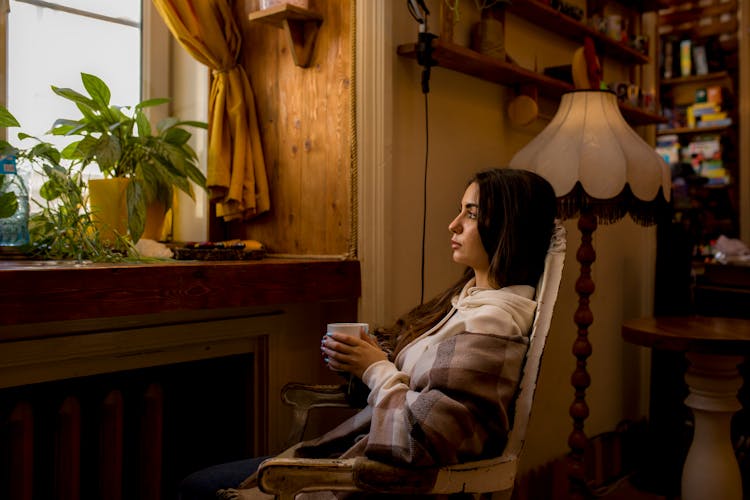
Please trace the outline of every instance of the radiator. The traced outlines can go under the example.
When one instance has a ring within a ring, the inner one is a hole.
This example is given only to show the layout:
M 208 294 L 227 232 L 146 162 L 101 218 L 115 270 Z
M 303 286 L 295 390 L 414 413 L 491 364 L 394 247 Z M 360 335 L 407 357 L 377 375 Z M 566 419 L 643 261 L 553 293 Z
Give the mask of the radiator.
M 0 390 L 0 499 L 19 500 L 90 500 L 156 500 L 175 497 L 178 480 L 195 470 L 212 464 L 249 457 L 254 453 L 253 368 L 253 355 L 235 356 Z

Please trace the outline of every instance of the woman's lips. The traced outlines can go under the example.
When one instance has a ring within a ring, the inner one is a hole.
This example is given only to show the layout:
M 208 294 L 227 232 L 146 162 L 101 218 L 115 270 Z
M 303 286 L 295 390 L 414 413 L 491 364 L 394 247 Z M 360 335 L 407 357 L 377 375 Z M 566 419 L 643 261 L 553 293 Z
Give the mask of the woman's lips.
M 451 240 L 451 247 L 453 250 L 457 249 L 461 246 L 460 243 L 457 242 L 453 240 Z

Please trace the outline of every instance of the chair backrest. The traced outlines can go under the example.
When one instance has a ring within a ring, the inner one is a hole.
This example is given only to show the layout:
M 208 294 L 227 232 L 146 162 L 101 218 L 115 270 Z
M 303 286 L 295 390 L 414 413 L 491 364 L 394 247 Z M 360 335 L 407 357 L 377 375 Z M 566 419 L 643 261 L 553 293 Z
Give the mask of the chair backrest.
M 557 220 L 546 258 L 544 271 L 536 290 L 537 307 L 529 339 L 530 343 L 526 356 L 517 396 L 514 405 L 511 428 L 503 455 L 507 458 L 518 458 L 523 448 L 541 365 L 542 356 L 544 351 L 561 279 L 566 249 L 566 229 Z

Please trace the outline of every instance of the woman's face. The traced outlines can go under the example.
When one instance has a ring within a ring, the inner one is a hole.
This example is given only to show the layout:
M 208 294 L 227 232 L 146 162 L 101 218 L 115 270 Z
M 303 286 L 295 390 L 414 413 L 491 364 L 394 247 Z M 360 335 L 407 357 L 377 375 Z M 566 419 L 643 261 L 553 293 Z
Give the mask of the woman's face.
M 462 199 L 460 213 L 449 225 L 449 229 L 452 234 L 451 243 L 453 260 L 457 263 L 469 266 L 474 270 L 478 286 L 487 286 L 486 282 L 489 266 L 489 258 L 482 243 L 478 228 L 479 204 L 479 187 L 475 182 L 467 187 Z

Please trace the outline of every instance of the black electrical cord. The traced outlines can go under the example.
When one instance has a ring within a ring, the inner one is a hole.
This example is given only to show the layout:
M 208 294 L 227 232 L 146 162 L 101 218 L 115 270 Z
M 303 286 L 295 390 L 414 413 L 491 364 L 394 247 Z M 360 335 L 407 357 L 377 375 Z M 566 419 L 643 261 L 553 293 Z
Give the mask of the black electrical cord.
M 425 274 L 425 262 L 427 207 L 427 192 L 429 145 L 429 129 L 428 98 L 431 67 L 438 63 L 432 57 L 432 42 L 437 36 L 427 31 L 427 18 L 429 11 L 426 6 L 424 0 L 407 0 L 407 6 L 410 13 L 420 26 L 416 48 L 416 56 L 418 64 L 423 67 L 421 78 L 421 88 L 424 95 L 425 115 L 425 150 L 423 184 L 422 240 L 421 245 L 421 275 L 420 304 L 424 304 Z

